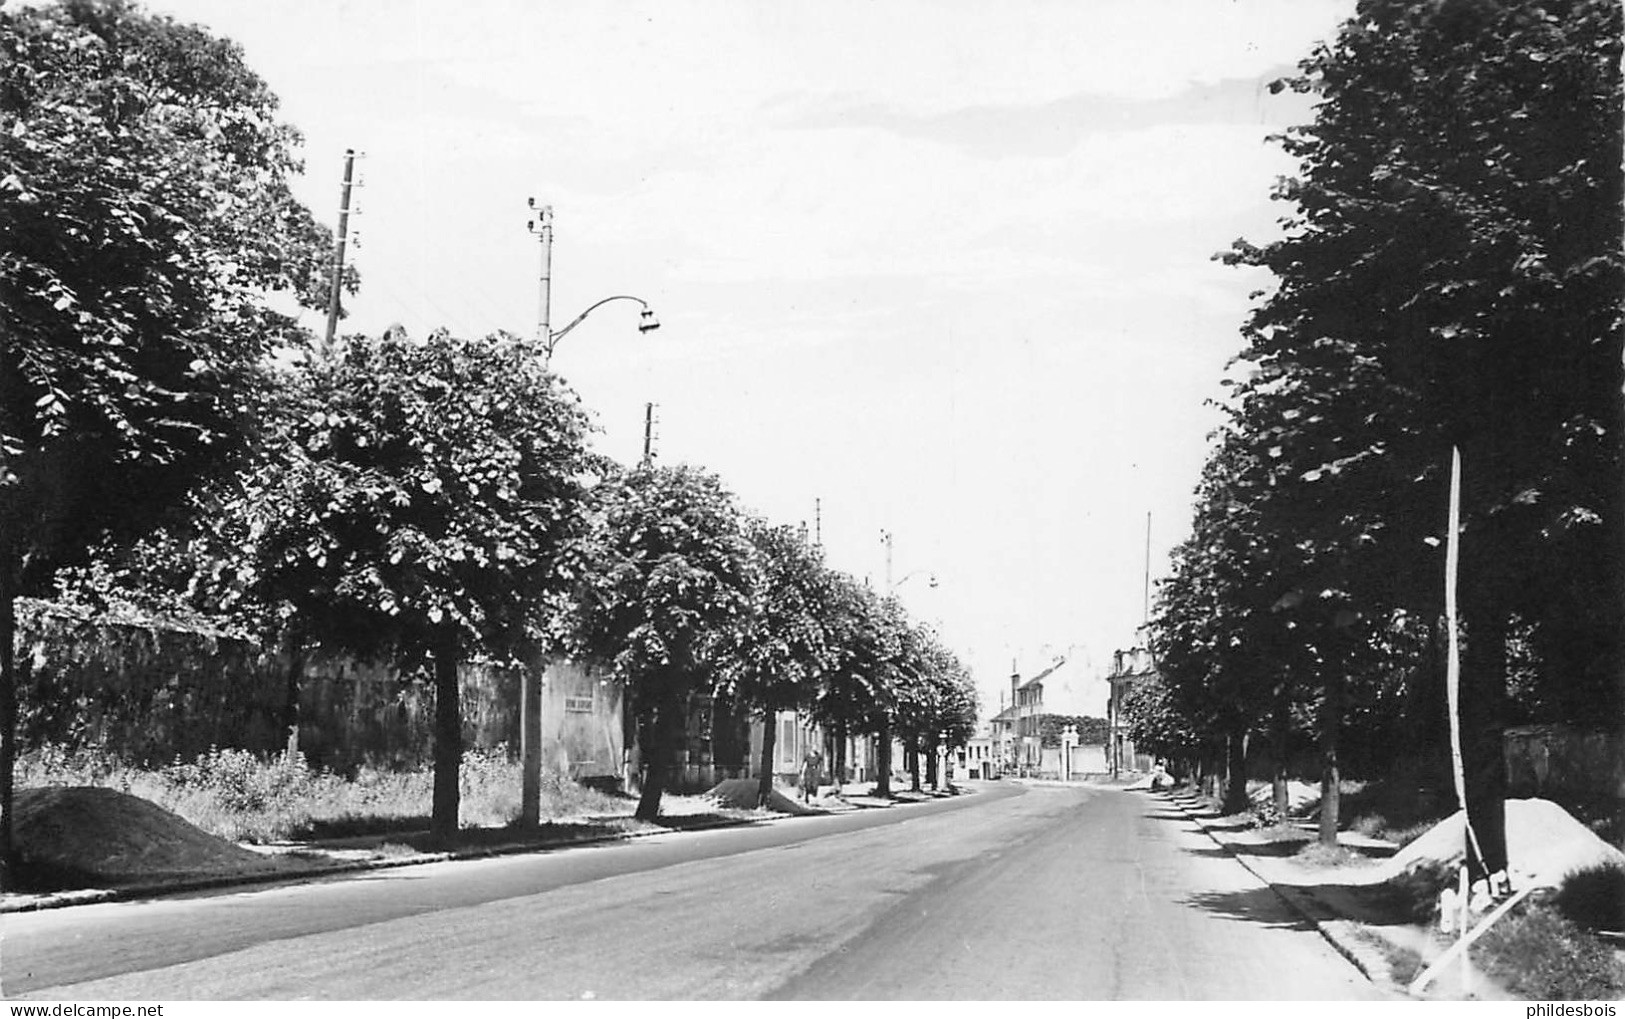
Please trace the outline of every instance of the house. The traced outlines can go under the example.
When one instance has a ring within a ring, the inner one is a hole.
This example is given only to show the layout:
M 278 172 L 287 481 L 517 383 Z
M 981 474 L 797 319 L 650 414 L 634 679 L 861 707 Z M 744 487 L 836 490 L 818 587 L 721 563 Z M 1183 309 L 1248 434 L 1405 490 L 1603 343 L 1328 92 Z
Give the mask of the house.
M 1107 766 L 1113 777 L 1125 771 L 1140 772 L 1149 771 L 1153 763 L 1151 756 L 1139 752 L 1126 732 L 1127 728 L 1122 716 L 1122 707 L 1125 697 L 1139 684 L 1147 681 L 1156 675 L 1155 661 L 1150 649 L 1145 647 L 1114 651 L 1111 673 L 1107 677 L 1110 688 L 1108 707 L 1109 739 L 1107 750 Z
M 955 782 L 975 779 L 990 779 L 1000 772 L 995 740 L 990 723 L 980 727 L 965 745 L 957 748 L 954 752 L 952 778 Z

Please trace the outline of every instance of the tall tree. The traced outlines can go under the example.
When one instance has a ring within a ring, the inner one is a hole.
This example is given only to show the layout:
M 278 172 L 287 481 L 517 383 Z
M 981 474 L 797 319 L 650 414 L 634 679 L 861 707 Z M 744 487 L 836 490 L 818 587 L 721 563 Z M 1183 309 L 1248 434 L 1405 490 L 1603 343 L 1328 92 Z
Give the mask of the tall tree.
M 880 601 L 872 591 L 846 574 L 836 574 L 831 577 L 830 600 L 826 621 L 828 652 L 826 668 L 811 705 L 811 716 L 832 736 L 835 755 L 832 761 L 839 783 L 846 780 L 848 763 L 844 758 L 849 738 L 874 732 L 877 712 L 888 695 L 882 670 L 886 646 L 880 615 Z
M 296 132 L 276 120 L 277 100 L 233 44 L 122 2 L 81 1 L 0 9 L 0 218 L 8 238 L 0 262 L 0 480 L 0 864 L 10 864 L 16 695 L 12 641 L 15 597 L 47 591 L 54 569 L 80 559 L 93 544 L 141 535 L 200 480 L 217 474 L 251 428 L 243 412 L 266 352 L 291 330 L 291 320 L 273 310 L 267 295 L 280 291 L 315 305 L 327 235 L 292 196 L 288 182 L 299 170 Z
M 684 734 L 692 694 L 710 690 L 736 653 L 748 626 L 759 565 L 735 500 L 714 475 L 688 466 L 656 466 L 644 463 L 624 476 L 607 481 L 594 492 L 593 528 L 580 554 L 580 583 L 571 616 L 571 643 L 577 651 L 606 664 L 611 675 L 625 685 L 645 755 L 646 773 L 636 817 L 655 820 Z
M 1349 385 L 1312 369 L 1334 355 L 1359 366 L 1379 384 L 1362 387 L 1358 399 L 1335 399 L 1337 415 L 1307 413 L 1299 421 L 1331 443 L 1325 456 L 1297 462 L 1303 484 L 1388 491 L 1387 511 L 1368 514 L 1370 550 L 1360 561 L 1423 562 L 1424 538 L 1438 543 L 1451 447 L 1465 461 L 1462 584 L 1466 653 L 1462 696 L 1469 817 L 1477 837 L 1468 857 L 1478 874 L 1505 869 L 1502 757 L 1508 635 L 1519 620 L 1537 620 L 1534 643 L 1547 653 L 1545 682 L 1568 685 L 1554 702 L 1616 718 L 1625 704 L 1625 493 L 1622 477 L 1621 8 L 1610 0 L 1364 0 L 1333 43 L 1318 48 L 1286 86 L 1319 94 L 1314 124 L 1287 133 L 1284 145 L 1301 162 L 1278 196 L 1296 205 L 1284 238 L 1261 248 L 1238 244 L 1234 257 L 1272 270 L 1281 285 L 1258 308 L 1247 325 L 1250 356 L 1322 383 L 1308 391 L 1321 396 L 1351 396 Z M 1436 600 L 1413 585 L 1394 599 L 1414 608 Z M 1355 578 L 1373 589 L 1384 582 L 1380 569 Z M 1348 504 L 1335 496 L 1308 497 L 1322 506 Z M 1416 570 L 1400 568 L 1389 576 L 1408 581 Z
M 803 534 L 791 528 L 751 519 L 746 531 L 756 550 L 760 567 L 745 628 L 719 676 L 719 687 L 760 716 L 764 722 L 759 774 L 758 802 L 765 807 L 771 794 L 778 711 L 808 707 L 832 655 L 825 627 L 830 609 L 831 578 L 818 550 L 808 545 Z
M 504 335 L 469 341 L 439 331 L 419 343 L 394 331 L 376 341 L 354 336 L 333 357 L 319 356 L 290 372 L 286 436 L 243 480 L 238 505 L 247 518 L 247 559 L 241 580 L 262 603 L 285 606 L 301 637 L 372 660 L 390 661 L 406 672 L 432 671 L 435 692 L 433 833 L 445 841 L 457 832 L 461 749 L 458 666 L 475 653 L 511 662 L 542 642 L 549 597 L 566 590 L 570 571 L 562 550 L 584 530 L 585 483 L 599 465 L 586 448 L 587 418 L 576 400 L 545 367 L 530 343 Z

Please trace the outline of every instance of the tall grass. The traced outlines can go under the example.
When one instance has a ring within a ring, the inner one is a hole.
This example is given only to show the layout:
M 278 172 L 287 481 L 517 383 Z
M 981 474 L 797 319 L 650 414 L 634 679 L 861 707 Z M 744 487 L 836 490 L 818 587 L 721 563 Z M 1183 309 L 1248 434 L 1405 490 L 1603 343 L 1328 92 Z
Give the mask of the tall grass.
M 1503 919 L 1490 929 L 1471 950 L 1474 959 L 1518 996 L 1530 1000 L 1616 1000 L 1625 995 L 1625 967 L 1608 946 L 1591 936 L 1549 904 L 1534 904 Z
M 363 766 L 352 779 L 310 766 L 300 754 L 259 756 L 240 750 L 214 748 L 191 761 L 176 761 L 162 768 L 137 768 L 95 750 L 73 751 L 50 745 L 19 755 L 16 771 L 18 787 L 87 785 L 113 788 L 156 803 L 204 830 L 231 841 L 270 842 L 304 838 L 370 834 L 426 826 L 432 803 L 433 775 L 429 767 L 396 772 Z M 521 779 L 518 764 L 510 760 L 504 747 L 465 752 L 460 773 L 460 823 L 465 826 L 499 826 L 512 822 L 519 813 Z M 557 775 L 544 775 L 541 816 L 552 819 L 626 811 L 623 803 Z

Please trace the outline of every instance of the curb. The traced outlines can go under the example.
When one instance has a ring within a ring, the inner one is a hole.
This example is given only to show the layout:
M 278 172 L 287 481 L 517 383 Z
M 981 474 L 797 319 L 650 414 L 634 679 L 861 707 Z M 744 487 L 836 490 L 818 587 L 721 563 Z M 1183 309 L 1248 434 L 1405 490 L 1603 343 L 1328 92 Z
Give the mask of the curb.
M 81 889 L 50 893 L 22 902 L 0 904 L 0 915 L 33 912 L 68 907 L 176 895 L 227 888 L 284 883 L 304 883 L 341 875 L 434 863 L 518 855 L 624 841 L 658 835 L 710 830 L 784 821 L 807 816 L 826 816 L 840 811 L 820 811 L 815 814 L 789 814 L 757 818 L 723 819 L 679 827 L 589 836 L 552 843 L 524 842 L 345 862 L 299 870 L 232 875 L 96 889 Z M 889 803 L 852 804 L 855 811 L 910 805 L 910 800 L 894 800 Z M 917 802 L 933 802 L 933 798 Z
M 1336 916 L 1328 907 L 1313 896 L 1299 889 L 1274 883 L 1227 843 L 1218 837 L 1190 808 L 1190 801 L 1169 793 L 1165 797 L 1232 859 L 1267 886 L 1300 917 L 1313 925 L 1323 939 L 1374 984 L 1403 992 L 1403 988 L 1394 981 L 1386 954 L 1361 936 L 1362 924 Z
M 332 876 L 426 864 L 507 856 L 623 841 L 676 832 L 703 831 L 779 820 L 802 815 L 784 815 L 784 818 L 748 819 L 726 819 L 681 827 L 599 835 L 551 843 L 515 843 L 347 862 L 282 872 L 266 872 L 124 886 L 106 889 L 80 889 L 45 894 L 25 902 L 0 903 L 0 915 L 31 912 L 75 906 L 175 895 L 226 888 L 282 883 L 295 884 L 319 880 Z

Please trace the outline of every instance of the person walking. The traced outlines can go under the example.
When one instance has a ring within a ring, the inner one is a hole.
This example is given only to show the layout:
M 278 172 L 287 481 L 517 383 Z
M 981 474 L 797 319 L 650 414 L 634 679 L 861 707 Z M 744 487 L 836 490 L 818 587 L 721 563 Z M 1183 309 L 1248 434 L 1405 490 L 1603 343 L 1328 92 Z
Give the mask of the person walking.
M 801 768 L 800 781 L 803 802 L 810 802 L 821 776 L 821 762 L 820 755 L 815 751 L 810 751 L 805 757 Z

